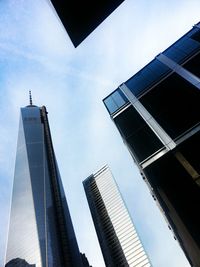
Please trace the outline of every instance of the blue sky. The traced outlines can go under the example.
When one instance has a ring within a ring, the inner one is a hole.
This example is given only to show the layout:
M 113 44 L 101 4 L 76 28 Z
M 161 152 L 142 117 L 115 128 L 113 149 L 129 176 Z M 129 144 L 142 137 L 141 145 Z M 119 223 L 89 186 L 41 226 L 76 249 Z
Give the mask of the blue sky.
M 138 232 L 154 267 L 190 267 L 172 233 L 169 229 L 159 209 L 151 196 L 119 134 L 102 103 L 102 99 L 115 89 L 190 29 L 199 21 L 200 7 L 200 2 L 195 0 L 144 0 L 136 1 L 127 0 L 120 6 L 79 46 L 75 49 L 62 25 L 52 9 L 48 0 L 1 0 L 0 6 L 0 141 L 0 266 L 3 266 L 3 262 L 8 224 L 8 217 L 14 169 L 19 117 L 19 108 L 28 105 L 28 91 L 32 90 L 34 104 L 47 106 L 54 146 L 80 250 L 85 253 L 93 267 L 105 267 L 102 258 L 83 188 L 82 181 L 105 164 L 109 165 L 116 180 L 135 224 Z

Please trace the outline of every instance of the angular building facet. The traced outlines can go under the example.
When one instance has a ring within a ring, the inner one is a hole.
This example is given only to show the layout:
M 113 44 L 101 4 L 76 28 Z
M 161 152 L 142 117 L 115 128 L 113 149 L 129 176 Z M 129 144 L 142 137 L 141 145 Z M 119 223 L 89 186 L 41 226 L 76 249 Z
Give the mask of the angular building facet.
M 27 266 L 42 267 L 78 267 L 82 266 L 82 261 L 75 235 L 65 195 L 55 157 L 48 121 L 46 108 L 34 106 L 31 102 L 30 105 L 21 109 L 16 158 L 14 179 L 11 206 L 9 228 L 5 262 L 8 267 L 16 266 L 19 267 Z
M 76 47 L 93 31 L 125 0 L 106 0 L 88 1 L 90 0 L 82 1 L 78 1 L 74 0 L 70 1 L 62 0 L 47 0 L 52 3 L 52 7 L 56 12 L 68 34 L 75 47 Z
M 130 216 L 119 191 L 116 183 L 108 166 L 106 165 L 97 172 L 88 177 L 83 183 L 86 195 L 93 220 L 106 267 L 147 267 L 151 266 L 137 233 Z
M 89 262 L 85 254 L 83 253 L 81 253 L 82 263 L 82 267 L 92 267 L 89 263 Z
M 149 187 L 154 199 L 158 201 L 168 222 L 192 266 L 200 267 L 200 218 L 199 214 L 200 192 L 200 23 L 198 23 L 187 33 L 138 72 L 103 100 L 112 120 L 119 131 L 124 142 L 140 170 L 141 174 Z

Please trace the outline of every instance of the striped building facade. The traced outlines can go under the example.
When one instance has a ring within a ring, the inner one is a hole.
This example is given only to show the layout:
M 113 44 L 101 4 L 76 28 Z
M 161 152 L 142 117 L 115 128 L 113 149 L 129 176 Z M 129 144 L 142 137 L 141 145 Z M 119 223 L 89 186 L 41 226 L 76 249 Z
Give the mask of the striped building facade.
M 125 266 L 136 267 L 151 267 L 150 263 L 142 245 L 127 209 L 125 205 L 116 183 L 108 166 L 106 165 L 97 172 L 88 177 L 83 183 L 93 220 L 100 245 L 106 266 L 107 267 Z

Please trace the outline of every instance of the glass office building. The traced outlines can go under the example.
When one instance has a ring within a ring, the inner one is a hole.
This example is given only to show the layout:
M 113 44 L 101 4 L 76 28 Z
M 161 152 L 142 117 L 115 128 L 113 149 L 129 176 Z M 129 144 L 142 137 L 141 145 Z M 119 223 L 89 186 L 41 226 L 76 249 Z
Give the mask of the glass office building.
M 198 23 L 188 32 L 163 52 L 156 56 L 153 60 L 137 73 L 121 85 L 107 97 L 103 101 L 111 117 L 140 171 L 143 178 L 147 183 L 154 198 L 162 208 L 168 222 L 192 266 L 200 267 L 200 219 L 199 214 L 200 192 L 200 80 L 200 23 Z
M 26 266 L 37 267 L 78 267 L 82 266 L 82 260 L 77 243 L 74 231 L 59 172 L 53 147 L 48 121 L 46 108 L 34 106 L 31 102 L 30 105 L 21 109 L 17 148 L 13 189 L 11 205 L 10 219 L 6 255 L 6 267 L 22 267 Z
M 106 267 L 147 267 L 151 266 L 135 228 L 125 205 L 119 191 L 111 172 L 108 166 L 106 165 L 97 172 L 88 177 L 83 183 L 88 202 L 92 216 L 97 235 L 104 259 Z

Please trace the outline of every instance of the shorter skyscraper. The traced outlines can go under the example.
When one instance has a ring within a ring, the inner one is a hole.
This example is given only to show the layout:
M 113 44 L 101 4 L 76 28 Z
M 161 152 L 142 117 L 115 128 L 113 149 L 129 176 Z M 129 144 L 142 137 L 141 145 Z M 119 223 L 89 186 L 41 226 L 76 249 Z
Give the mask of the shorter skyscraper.
M 116 183 L 108 166 L 106 165 L 94 174 L 90 175 L 87 179 L 83 181 L 83 184 L 93 220 L 100 245 L 104 259 L 106 267 L 114 267 L 118 266 L 129 267 L 149 267 L 151 265 L 135 229 L 132 221 L 119 191 Z

